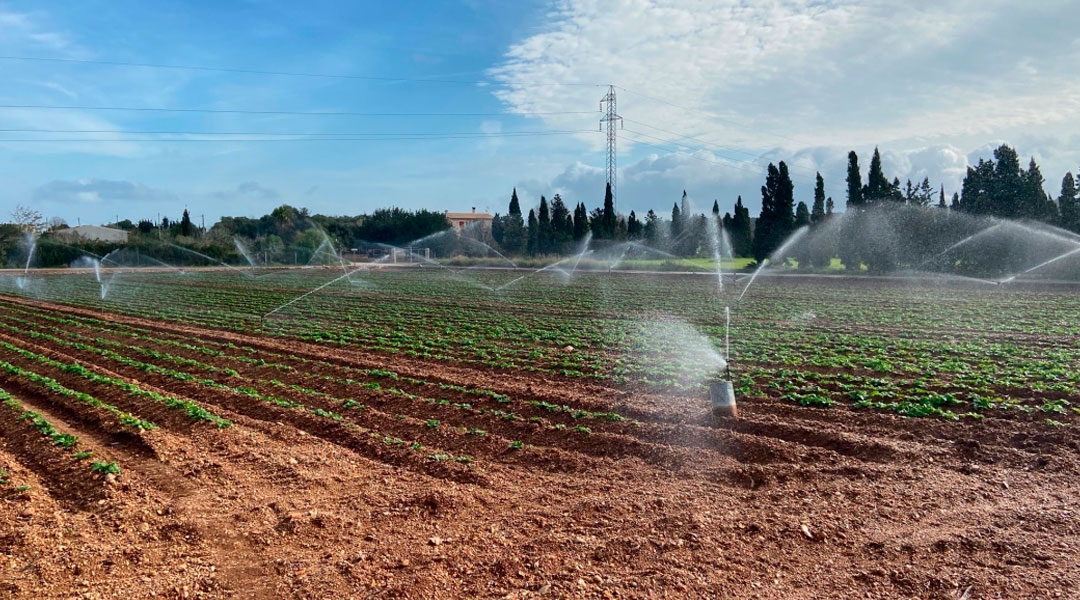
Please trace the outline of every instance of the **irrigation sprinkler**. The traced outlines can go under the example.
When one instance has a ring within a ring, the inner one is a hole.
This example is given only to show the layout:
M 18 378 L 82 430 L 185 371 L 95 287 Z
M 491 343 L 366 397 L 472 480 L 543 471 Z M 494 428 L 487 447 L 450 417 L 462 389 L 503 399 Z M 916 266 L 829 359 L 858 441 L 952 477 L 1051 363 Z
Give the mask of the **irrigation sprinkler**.
M 713 414 L 718 417 L 725 417 L 738 418 L 738 413 L 735 399 L 733 383 L 730 379 L 730 373 L 726 371 L 723 375 L 726 379 L 710 382 L 709 389 L 711 405 Z
M 709 392 L 712 411 L 715 416 L 737 418 L 738 414 L 730 370 L 730 308 L 725 306 L 725 347 L 722 367 L 718 369 L 709 385 Z

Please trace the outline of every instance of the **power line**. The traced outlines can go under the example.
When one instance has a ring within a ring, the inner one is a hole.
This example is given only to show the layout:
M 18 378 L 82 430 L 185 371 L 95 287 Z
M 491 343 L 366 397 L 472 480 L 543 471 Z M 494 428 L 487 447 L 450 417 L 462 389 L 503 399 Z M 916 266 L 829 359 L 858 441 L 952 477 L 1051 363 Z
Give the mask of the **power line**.
M 137 62 L 43 57 L 15 56 L 0 56 L 0 60 L 45 62 L 163 69 L 281 76 L 372 81 L 454 84 L 497 86 L 543 87 L 552 86 L 604 87 L 598 84 L 578 82 L 555 82 L 529 83 L 517 81 L 469 80 L 434 78 L 416 78 L 317 73 L 289 71 L 278 71 L 240 68 L 202 66 L 194 65 L 183 65 Z
M 567 111 L 545 112 L 512 111 L 504 112 L 368 112 L 346 111 L 299 111 L 220 109 L 169 108 L 149 107 L 132 107 L 65 105 L 28 105 L 2 104 L 0 109 L 82 110 L 97 111 L 165 112 L 188 113 L 279 115 L 316 116 L 351 116 L 374 117 L 427 117 L 502 116 L 534 116 L 598 114 L 597 111 Z
M 304 138 L 300 137 L 284 138 L 99 138 L 12 138 L 0 139 L 4 143 L 38 143 L 61 142 L 69 143 L 88 142 L 213 142 L 221 143 L 234 142 L 250 143 L 255 142 L 328 142 L 351 141 L 387 141 L 465 139 L 487 139 L 501 137 L 530 137 L 554 135 L 567 135 L 585 133 L 597 133 L 596 130 L 580 130 L 576 131 L 535 132 L 523 134 L 511 133 L 483 135 L 419 135 L 395 137 L 322 137 Z
M 514 135 L 535 135 L 590 133 L 595 133 L 593 129 L 571 130 L 514 131 L 486 132 L 434 132 L 429 133 L 421 132 L 279 132 L 249 131 L 237 132 L 201 131 L 129 130 L 120 131 L 113 129 L 0 129 L 0 133 L 103 133 L 123 135 L 219 135 L 223 136 L 242 135 L 265 136 L 353 136 L 358 137 L 399 136 L 443 136 L 452 135 L 486 137 L 494 137 Z

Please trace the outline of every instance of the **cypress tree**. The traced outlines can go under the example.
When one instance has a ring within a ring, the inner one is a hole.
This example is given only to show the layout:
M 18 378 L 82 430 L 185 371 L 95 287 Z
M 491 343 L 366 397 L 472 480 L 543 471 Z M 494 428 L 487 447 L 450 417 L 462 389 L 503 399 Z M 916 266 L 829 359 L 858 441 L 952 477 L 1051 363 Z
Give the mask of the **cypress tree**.
M 816 176 L 813 205 L 810 217 L 811 222 L 816 224 L 824 220 L 825 216 L 825 191 L 823 178 L 819 171 Z
M 502 247 L 504 241 L 505 223 L 506 217 L 503 217 L 496 211 L 491 224 L 491 231 L 492 237 L 498 246 Z
M 857 154 L 853 151 L 850 151 L 848 157 L 847 178 L 846 176 L 847 190 L 847 205 L 848 209 L 859 208 L 865 205 L 862 193 L 862 186 Z
M 945 193 L 944 195 L 943 183 L 940 188 L 940 192 L 938 206 L 939 208 L 946 209 L 947 207 Z
M 801 227 L 811 225 L 811 214 L 805 202 L 800 201 L 797 206 L 795 213 L 794 226 L 797 229 Z
M 719 219 L 720 213 L 719 205 L 718 204 L 718 200 L 714 200 L 714 204 L 712 210 L 713 217 Z
M 833 200 L 830 195 L 826 201 L 826 210 L 825 214 L 827 218 L 832 216 L 834 212 L 834 204 Z
M 551 222 L 548 204 L 545 197 L 542 194 L 537 218 L 538 222 L 538 230 L 537 249 L 539 254 L 546 254 L 552 251 L 551 246 Z
M 583 203 L 579 203 L 575 208 L 573 219 L 573 238 L 575 242 L 581 241 L 586 235 L 589 230 L 588 217 L 587 209 Z
M 538 221 L 534 210 L 530 209 L 528 216 L 528 229 L 526 250 L 529 255 L 534 256 L 539 253 Z
M 642 224 L 637 218 L 635 212 L 631 210 L 627 223 L 627 237 L 634 240 L 639 239 L 642 235 Z
M 195 228 L 190 218 L 189 210 L 185 208 L 183 212 L 180 225 L 181 235 L 186 236 L 193 236 L 195 232 Z
M 679 208 L 678 203 L 673 203 L 671 217 L 670 234 L 673 241 L 681 235 L 683 230 L 682 223 L 682 216 Z
M 777 241 L 781 242 L 787 238 L 795 228 L 794 224 L 795 216 L 794 186 L 789 174 L 788 167 L 784 161 L 780 161 L 778 170 L 779 176 L 776 198 L 777 220 L 779 237 Z
M 954 192 L 951 202 L 950 209 L 954 211 L 959 211 L 961 207 L 959 192 Z
M 573 238 L 574 228 L 573 221 L 569 211 L 558 193 L 554 195 L 551 205 L 550 251 L 559 254 L 566 253 Z
M 1064 177 L 1061 184 L 1061 191 L 1058 198 L 1058 208 L 1060 213 L 1059 220 L 1059 225 L 1063 228 L 1076 232 L 1080 232 L 1080 205 L 1078 205 L 1078 196 L 1076 182 L 1071 172 L 1068 172 Z
M 604 239 L 603 223 L 604 217 L 603 209 L 595 208 L 589 213 L 589 227 L 592 233 L 592 239 Z
M 762 199 L 762 206 L 754 233 L 752 244 L 753 257 L 759 264 L 773 252 L 779 244 L 781 220 L 777 197 L 780 192 L 780 175 L 776 165 L 769 163 L 766 180 L 766 184 L 761 187 Z
M 882 202 L 888 199 L 892 196 L 892 188 L 883 173 L 881 159 L 879 150 L 875 147 L 869 168 L 867 184 L 864 188 L 863 199 L 864 204 L 869 205 Z
M 736 256 L 745 257 L 751 256 L 752 252 L 752 222 L 749 213 L 749 209 L 742 204 L 741 196 L 738 196 L 734 208 L 734 213 L 732 217 L 732 224 L 730 232 L 732 242 L 733 250 Z
M 500 244 L 509 254 L 519 254 L 526 251 L 526 237 L 525 222 L 522 216 L 520 205 L 516 192 L 516 188 L 514 188 L 509 204 L 508 214 L 504 217 L 503 224 L 502 240 Z
M 602 226 L 603 238 L 610 239 L 614 239 L 617 227 L 617 218 L 615 212 L 613 201 L 613 195 L 611 189 L 610 184 L 607 184 L 605 194 L 602 217 Z

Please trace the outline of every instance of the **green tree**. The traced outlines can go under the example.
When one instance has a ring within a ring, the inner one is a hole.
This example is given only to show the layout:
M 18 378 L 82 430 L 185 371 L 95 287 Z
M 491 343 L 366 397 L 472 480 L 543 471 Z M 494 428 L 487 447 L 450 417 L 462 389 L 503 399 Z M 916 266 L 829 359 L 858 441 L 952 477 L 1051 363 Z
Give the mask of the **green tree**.
M 883 172 L 881 159 L 879 149 L 875 148 L 870 164 L 867 183 L 863 189 L 863 200 L 865 205 L 871 205 L 883 202 L 892 199 L 893 193 L 893 189 Z
M 576 243 L 584 239 L 589 229 L 589 224 L 588 213 L 584 203 L 579 203 L 575 208 L 573 219 L 573 238 Z
M 610 184 L 607 184 L 606 187 L 601 224 L 602 238 L 607 239 L 614 239 L 616 234 L 617 224 L 617 218 L 615 213 L 613 196 Z
M 660 226 L 661 219 L 654 211 L 650 209 L 646 216 L 644 224 L 644 234 L 647 245 L 654 248 L 659 248 L 662 241 L 662 234 Z
M 673 241 L 679 238 L 683 232 L 683 218 L 677 202 L 673 204 L 671 215 L 670 232 L 670 236 Z
M 574 234 L 574 223 L 570 213 L 559 194 L 555 194 L 552 200 L 551 209 L 550 250 L 557 254 L 564 254 L 569 250 Z
M 865 204 L 863 197 L 863 189 L 857 155 L 854 151 L 850 151 L 848 156 L 847 179 L 846 177 L 847 189 L 847 206 L 848 210 L 860 208 Z
M 531 256 L 535 256 L 540 253 L 538 225 L 538 221 L 534 210 L 530 209 L 528 216 L 528 224 L 527 235 L 526 252 Z
M 794 209 L 793 186 L 785 163 L 781 161 L 778 167 L 770 163 L 766 180 L 766 185 L 762 186 L 762 208 L 752 242 L 754 258 L 760 263 L 774 252 L 792 232 L 794 228 Z M 784 257 L 778 257 L 781 261 Z
M 832 216 L 834 212 L 834 204 L 833 200 L 830 195 L 826 201 L 826 210 L 825 215 L 827 219 Z
M 749 209 L 744 205 L 739 195 L 734 207 L 734 211 L 730 233 L 734 255 L 741 257 L 748 257 L 752 256 L 752 221 L 749 214 Z
M 824 220 L 825 216 L 825 191 L 823 178 L 819 172 L 817 172 L 815 185 L 813 205 L 810 217 L 811 222 L 816 224 Z
M 946 199 L 943 187 L 943 183 L 940 188 L 940 193 L 939 197 L 938 208 L 947 209 Z
M 642 238 L 643 230 L 642 223 L 637 218 L 635 212 L 631 210 L 627 223 L 627 235 L 628 239 L 635 240 Z
M 1061 190 L 1057 200 L 1060 213 L 1059 220 L 1059 225 L 1065 229 L 1080 233 L 1080 205 L 1078 205 L 1078 193 L 1075 179 L 1072 173 L 1068 172 L 1063 178 L 1061 185 Z
M 180 225 L 181 235 L 191 237 L 195 235 L 196 229 L 193 223 L 192 223 L 188 209 L 184 208 Z
M 523 218 L 518 197 L 514 187 L 509 204 L 508 213 L 504 218 L 503 225 L 502 240 L 499 245 L 510 254 L 519 254 L 526 250 L 526 237 L 525 222 Z
M 540 201 L 539 209 L 537 217 L 538 223 L 537 236 L 537 254 L 547 254 L 552 251 L 551 244 L 552 239 L 551 232 L 551 222 L 548 204 L 546 198 L 542 195 Z
M 794 227 L 797 229 L 804 226 L 809 226 L 811 223 L 811 216 L 808 206 L 802 201 L 800 201 L 797 206 L 795 213 Z

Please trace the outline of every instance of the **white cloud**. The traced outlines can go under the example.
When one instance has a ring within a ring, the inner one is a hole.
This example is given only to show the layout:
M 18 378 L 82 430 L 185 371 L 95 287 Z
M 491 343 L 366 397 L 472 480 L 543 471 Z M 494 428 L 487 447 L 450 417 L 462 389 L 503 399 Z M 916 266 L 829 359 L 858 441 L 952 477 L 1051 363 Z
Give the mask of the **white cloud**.
M 582 110 L 596 105 L 603 88 L 549 85 L 556 82 L 614 83 L 618 88 L 620 114 L 676 133 L 696 135 L 729 149 L 763 149 L 778 145 L 791 149 L 823 145 L 859 145 L 895 143 L 908 147 L 947 142 L 957 137 L 993 134 L 997 137 L 1025 129 L 1074 126 L 1080 116 L 1080 54 L 1062 51 L 1076 41 L 1071 24 L 1075 6 L 1064 0 L 1049 0 L 1034 6 L 999 0 L 914 0 L 901 7 L 887 0 L 775 0 L 748 3 L 737 0 L 564 0 L 549 15 L 541 31 L 512 46 L 490 75 L 510 85 L 494 93 L 511 109 L 543 112 Z M 545 119 L 552 127 L 580 126 L 593 118 L 562 115 Z M 652 135 L 672 139 L 673 135 L 652 130 Z
M 239 184 L 234 189 L 216 192 L 212 195 L 216 200 L 233 201 L 265 201 L 267 202 L 279 200 L 282 195 L 275 189 L 266 187 L 254 181 L 247 181 Z M 309 188 L 309 194 L 314 192 L 318 186 L 314 188 Z
M 176 195 L 170 192 L 150 187 L 140 183 L 120 180 L 80 179 L 76 180 L 54 180 L 35 189 L 32 196 L 35 203 L 43 203 L 64 205 L 79 204 L 158 202 L 171 202 L 176 200 Z

